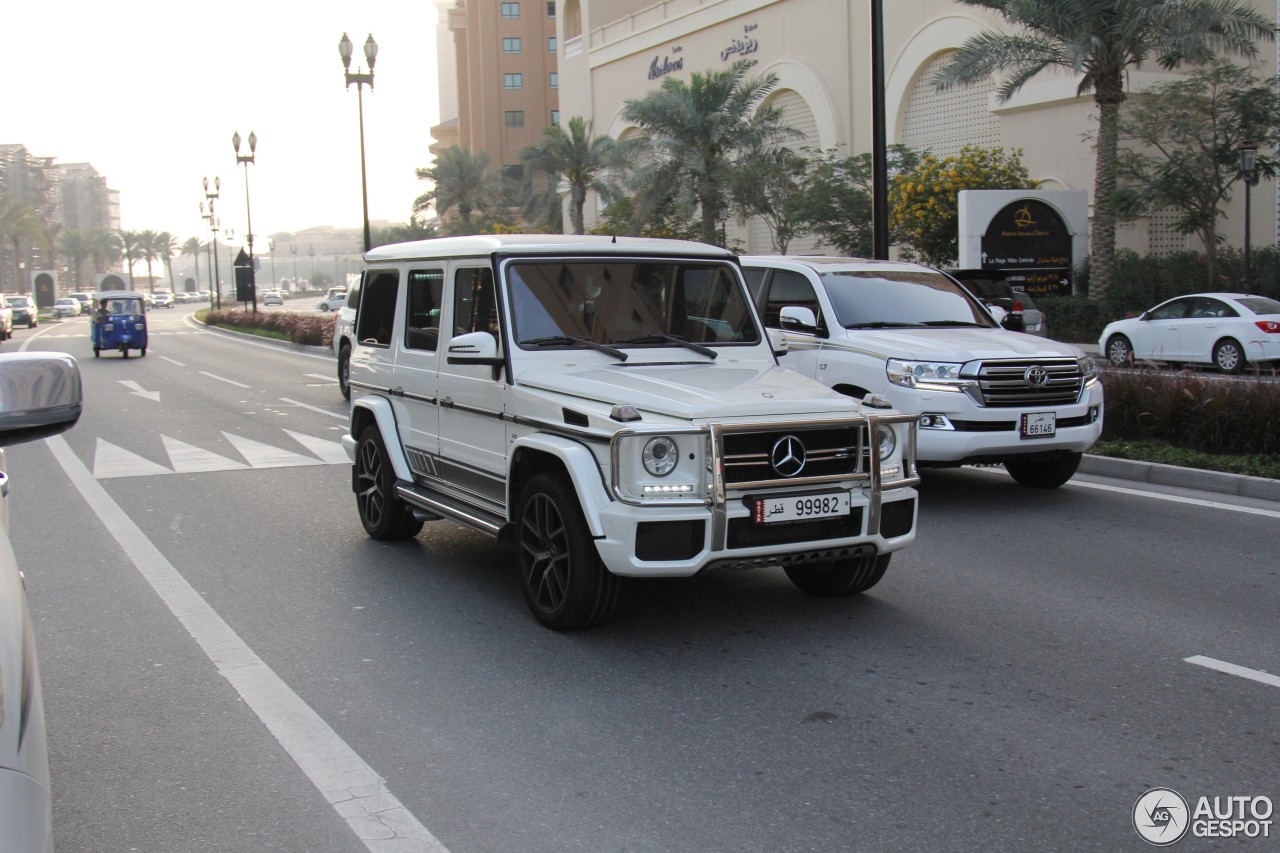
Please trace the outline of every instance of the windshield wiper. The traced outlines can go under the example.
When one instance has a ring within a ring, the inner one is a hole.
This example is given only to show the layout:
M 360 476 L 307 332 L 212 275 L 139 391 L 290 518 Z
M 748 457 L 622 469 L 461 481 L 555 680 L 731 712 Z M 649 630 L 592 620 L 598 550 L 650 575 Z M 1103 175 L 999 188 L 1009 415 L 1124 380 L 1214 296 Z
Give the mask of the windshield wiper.
M 628 358 L 628 354 L 619 349 L 592 341 L 588 338 L 580 336 L 547 336 L 531 339 L 518 341 L 518 345 L 553 346 L 584 346 L 607 354 L 625 362 Z
M 921 325 L 930 326 L 965 327 L 983 327 L 983 324 L 970 321 L 946 320 L 938 320 L 936 321 L 926 321 Z
M 910 328 L 917 327 L 922 324 L 917 323 L 899 322 L 878 321 L 850 324 L 845 326 L 846 329 L 872 329 L 895 328 Z
M 661 333 L 654 333 L 646 335 L 622 339 L 615 343 L 641 344 L 650 343 L 672 343 L 706 356 L 714 360 L 718 357 L 718 352 L 707 347 L 692 342 L 682 337 Z

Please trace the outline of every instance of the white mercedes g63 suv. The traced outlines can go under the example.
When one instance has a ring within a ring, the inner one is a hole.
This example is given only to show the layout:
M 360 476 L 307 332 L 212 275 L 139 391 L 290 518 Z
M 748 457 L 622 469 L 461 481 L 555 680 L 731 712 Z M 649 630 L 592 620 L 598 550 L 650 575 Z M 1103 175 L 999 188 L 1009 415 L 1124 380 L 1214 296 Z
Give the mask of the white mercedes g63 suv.
M 790 348 L 782 363 L 858 400 L 868 393 L 882 395 L 899 411 L 920 413 L 918 455 L 920 467 L 1000 462 L 1020 485 L 1039 488 L 1058 488 L 1074 475 L 1084 451 L 1099 439 L 1103 424 L 1103 390 L 1095 363 L 1076 347 L 1001 328 L 977 300 L 945 273 L 915 264 L 846 258 L 758 256 L 740 259 L 767 328 L 784 330 Z
M 614 614 L 625 577 L 689 576 L 705 570 L 780 566 L 801 590 L 815 595 L 854 595 L 879 581 L 893 553 L 913 541 L 916 527 L 915 416 L 896 413 L 882 400 L 854 401 L 778 365 L 772 339 L 759 324 L 738 264 L 731 252 L 704 244 L 633 238 L 509 235 L 447 238 L 380 247 L 368 252 L 349 365 L 352 408 L 347 447 L 359 514 L 367 533 L 378 540 L 415 536 L 426 520 L 446 518 L 515 542 L 522 591 L 536 619 L 556 630 L 600 624 Z

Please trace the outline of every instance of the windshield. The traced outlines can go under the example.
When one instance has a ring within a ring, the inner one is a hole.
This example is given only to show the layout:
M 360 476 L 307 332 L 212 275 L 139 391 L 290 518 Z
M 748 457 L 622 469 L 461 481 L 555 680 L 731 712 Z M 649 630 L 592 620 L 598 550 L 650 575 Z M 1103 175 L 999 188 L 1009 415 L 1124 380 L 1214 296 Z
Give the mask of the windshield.
M 103 300 L 103 311 L 106 314 L 119 315 L 139 315 L 143 313 L 142 305 L 140 300 L 136 298 L 114 298 Z
M 953 280 L 940 273 L 911 271 L 824 271 L 821 276 L 840 324 L 847 328 L 864 328 L 914 326 L 968 326 L 995 327 L 993 321 Z
M 705 261 L 575 260 L 520 260 L 508 264 L 507 275 L 515 341 L 526 348 L 577 347 L 593 344 L 621 346 L 672 346 L 687 342 L 698 344 L 757 343 L 760 336 L 740 281 L 732 265 Z

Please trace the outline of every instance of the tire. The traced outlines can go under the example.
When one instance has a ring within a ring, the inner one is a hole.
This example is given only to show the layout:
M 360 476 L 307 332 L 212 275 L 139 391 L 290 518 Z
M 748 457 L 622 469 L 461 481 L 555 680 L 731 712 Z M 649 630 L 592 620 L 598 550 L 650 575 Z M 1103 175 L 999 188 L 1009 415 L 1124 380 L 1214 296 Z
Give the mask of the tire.
M 1106 356 L 1109 364 L 1113 367 L 1120 367 L 1131 366 L 1133 359 L 1133 351 L 1131 343 L 1124 335 L 1113 335 L 1108 341 L 1106 347 Z
M 1060 457 L 1047 459 L 1008 459 L 1004 464 L 1008 472 L 1016 482 L 1025 487 L 1045 489 L 1057 488 L 1068 482 L 1077 470 L 1082 458 L 1083 453 L 1070 453 Z
M 337 369 L 337 373 L 340 390 L 344 399 L 351 400 L 351 391 L 349 382 L 350 370 L 350 347 L 344 343 L 339 350 Z
M 544 626 L 561 632 L 601 624 L 613 616 L 621 600 L 623 579 L 609 572 L 601 562 L 574 492 L 562 477 L 540 473 L 525 486 L 517 505 L 517 566 L 524 598 L 534 615 Z
M 393 540 L 411 538 L 421 530 L 424 521 L 415 518 L 409 506 L 394 496 L 395 476 L 379 430 L 375 424 L 364 428 L 360 434 L 355 465 L 356 496 L 360 519 L 369 536 L 377 540 Z
M 146 347 L 142 347 L 139 352 L 140 352 L 140 356 L 145 357 L 147 352 Z
M 121 352 L 123 359 L 129 359 L 129 352 L 128 348 L 122 348 Z
M 95 359 L 100 357 L 100 348 L 95 346 L 93 349 Z
M 892 553 L 871 556 L 843 558 L 824 564 L 789 566 L 783 568 L 794 585 L 806 594 L 821 597 L 849 596 L 859 594 L 875 586 L 883 577 L 890 563 Z
M 1233 339 L 1228 338 L 1218 342 L 1214 347 L 1212 355 L 1214 365 L 1224 374 L 1239 374 L 1247 362 L 1240 344 Z

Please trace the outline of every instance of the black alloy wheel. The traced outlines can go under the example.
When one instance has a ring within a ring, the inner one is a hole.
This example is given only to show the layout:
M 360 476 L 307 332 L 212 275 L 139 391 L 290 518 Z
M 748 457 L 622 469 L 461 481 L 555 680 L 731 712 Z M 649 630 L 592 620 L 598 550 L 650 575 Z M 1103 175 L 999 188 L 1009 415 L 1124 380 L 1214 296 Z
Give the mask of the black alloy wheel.
M 393 540 L 413 537 L 422 529 L 423 521 L 415 517 L 410 507 L 394 495 L 395 476 L 379 430 L 376 425 L 368 425 L 360 433 L 355 466 L 355 483 L 358 508 L 361 521 L 369 536 L 378 540 Z

